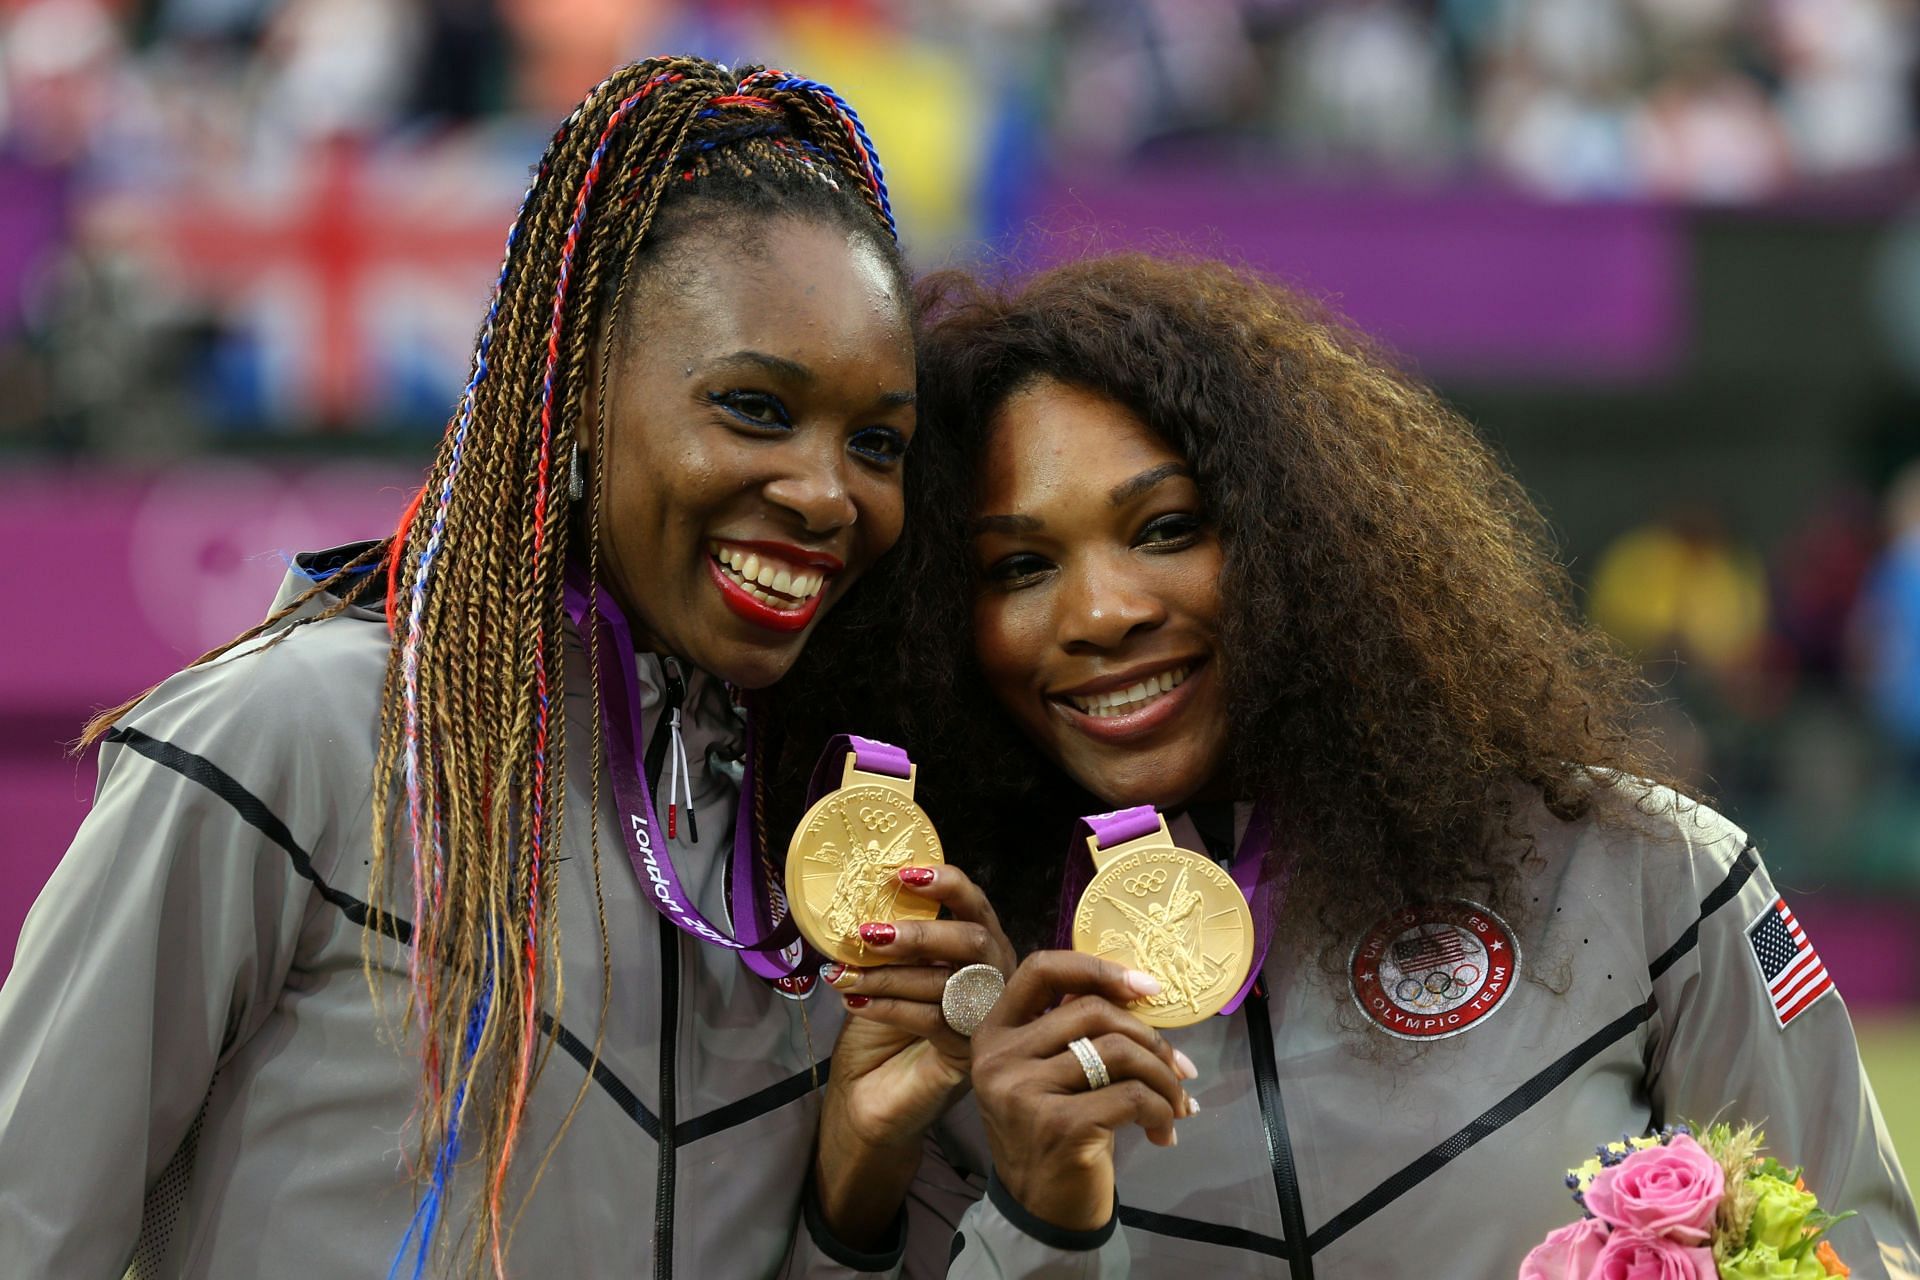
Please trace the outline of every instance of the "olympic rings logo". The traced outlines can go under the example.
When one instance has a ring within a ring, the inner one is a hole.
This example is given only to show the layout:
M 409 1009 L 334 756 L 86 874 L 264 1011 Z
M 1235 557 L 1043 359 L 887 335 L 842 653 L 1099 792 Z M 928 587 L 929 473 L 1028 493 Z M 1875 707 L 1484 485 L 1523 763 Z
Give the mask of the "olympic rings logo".
M 1164 887 L 1168 879 L 1167 872 L 1162 868 L 1155 867 L 1129 878 L 1123 884 L 1123 888 L 1133 896 L 1140 897 L 1159 890 Z
M 1393 998 L 1402 1008 L 1428 1010 L 1444 1005 L 1456 1004 L 1476 990 L 1481 976 L 1481 968 L 1473 963 L 1461 963 L 1449 970 L 1437 969 L 1426 974 L 1424 979 L 1405 975 L 1394 985 Z
M 888 810 L 871 807 L 863 807 L 858 813 L 863 824 L 871 830 L 885 834 L 891 832 L 898 823 L 898 816 Z

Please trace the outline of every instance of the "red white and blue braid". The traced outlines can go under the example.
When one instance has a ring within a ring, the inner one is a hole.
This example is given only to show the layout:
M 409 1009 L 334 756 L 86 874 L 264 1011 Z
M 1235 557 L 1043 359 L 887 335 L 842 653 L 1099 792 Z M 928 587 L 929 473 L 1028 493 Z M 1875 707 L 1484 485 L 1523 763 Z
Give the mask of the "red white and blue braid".
M 488 358 L 515 248 L 533 192 L 531 183 L 508 230 L 500 269 L 494 284 L 489 309 L 477 344 L 472 374 L 465 388 L 452 432 L 448 469 L 439 493 L 429 533 L 421 552 L 410 595 L 406 634 L 402 647 L 403 695 L 405 718 L 403 757 L 413 861 L 414 906 L 413 921 L 417 932 L 430 930 L 430 921 L 437 919 L 444 879 L 444 849 L 438 822 L 425 832 L 421 804 L 418 687 L 419 654 L 422 641 L 425 602 L 432 568 L 442 545 L 447 516 L 473 418 L 477 390 L 489 372 Z M 423 1031 L 427 1028 L 431 992 L 421 990 L 422 956 L 430 947 L 417 944 L 410 951 L 409 965 Z M 427 883 L 432 882 L 432 913 L 427 911 Z M 426 965 L 428 983 L 431 987 L 431 964 Z
M 808 92 L 824 100 L 841 120 L 855 151 L 861 156 L 867 183 L 875 195 L 884 221 L 891 235 L 897 241 L 898 233 L 880 160 L 867 130 L 850 104 L 830 86 L 777 69 L 768 68 L 742 79 L 739 88 L 743 94 L 751 88 Z
M 526 972 L 522 992 L 522 1023 L 521 1060 L 516 1069 L 503 1155 L 510 1154 L 515 1145 L 531 1080 L 538 1011 L 538 927 L 544 853 L 545 790 L 547 771 L 549 699 L 545 630 L 543 622 L 536 626 L 533 650 L 535 673 L 535 747 L 532 766 L 528 909 L 523 947 Z M 629 114 L 659 86 L 685 78 L 676 72 L 657 75 L 619 103 L 609 116 L 591 156 L 576 197 L 573 217 L 561 249 L 541 388 L 540 431 L 533 520 L 534 552 L 536 564 L 544 547 L 546 512 L 551 489 L 553 446 L 553 393 L 569 289 L 580 238 L 612 138 Z M 508 1160 L 501 1159 L 488 1194 L 492 1220 L 496 1223 L 491 1243 L 496 1271 L 504 1275 L 497 1211 Z

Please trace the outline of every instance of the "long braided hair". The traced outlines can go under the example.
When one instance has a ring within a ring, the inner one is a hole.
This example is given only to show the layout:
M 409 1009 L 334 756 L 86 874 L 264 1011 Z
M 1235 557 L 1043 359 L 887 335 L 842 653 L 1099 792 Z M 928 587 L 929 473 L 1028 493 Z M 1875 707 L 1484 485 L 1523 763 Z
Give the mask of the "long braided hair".
M 424 1044 L 420 1166 L 427 1185 L 416 1221 L 416 1274 L 434 1234 L 449 1173 L 466 1141 L 479 1147 L 486 1177 L 470 1259 L 504 1270 L 503 1188 L 544 1048 L 539 1011 L 563 1003 L 550 861 L 561 840 L 564 812 L 564 715 L 550 714 L 564 656 L 563 572 L 571 528 L 555 483 L 564 485 L 573 431 L 587 405 L 593 339 L 624 329 L 624 291 L 636 261 L 670 234 L 677 203 L 827 218 L 870 235 L 898 267 L 890 208 L 879 162 L 858 118 L 830 88 L 782 72 L 675 57 L 622 68 L 593 91 L 553 137 L 517 217 L 467 389 L 417 504 L 395 536 L 390 604 L 398 646 L 389 667 L 375 778 L 402 778 L 402 788 L 377 790 L 372 875 L 375 911 L 394 912 L 382 896 L 397 847 L 413 858 L 411 1009 Z M 583 555 L 596 581 L 602 468 L 596 467 Z M 602 1019 L 612 979 L 602 915 Z M 595 458 L 605 457 L 606 414 L 596 414 Z M 596 791 L 602 758 L 596 729 L 593 758 Z M 591 862 L 599 901 L 598 832 Z M 471 1098 L 486 1110 L 473 1122 L 465 1114 Z
M 204 663 L 299 613 L 292 626 L 318 621 L 372 596 L 384 575 L 395 644 L 387 665 L 377 752 L 365 969 L 379 999 L 378 933 L 411 938 L 407 1016 L 420 1038 L 419 1202 L 393 1271 L 422 1275 L 443 1224 L 452 1172 L 464 1154 L 478 1154 L 484 1176 L 469 1226 L 464 1271 L 502 1274 L 512 1221 L 501 1200 L 533 1086 L 552 1042 L 542 1019 L 557 1018 L 564 998 L 553 880 L 565 820 L 565 717 L 559 710 L 567 628 L 562 578 L 571 548 L 597 583 L 603 468 L 596 466 L 584 511 L 568 510 L 569 459 L 582 414 L 595 425 L 591 458 L 605 458 L 607 415 L 597 412 L 615 347 L 651 320 L 626 316 L 626 290 L 638 267 L 679 231 L 710 215 L 795 216 L 826 221 L 869 238 L 909 294 L 880 162 L 855 112 L 828 86 L 776 70 L 671 56 L 624 66 L 593 89 L 551 138 L 513 223 L 468 380 L 424 486 L 393 537 L 368 550 L 263 624 L 199 660 Z M 600 1036 L 612 984 L 596 829 L 590 842 L 602 961 Z M 83 740 L 94 741 L 137 700 L 94 718 Z M 596 814 L 602 755 L 595 716 L 592 781 Z M 598 387 L 588 386 L 596 338 L 601 341 Z M 307 601 L 350 580 L 317 612 Z M 595 706 L 601 697 L 597 660 L 589 663 Z

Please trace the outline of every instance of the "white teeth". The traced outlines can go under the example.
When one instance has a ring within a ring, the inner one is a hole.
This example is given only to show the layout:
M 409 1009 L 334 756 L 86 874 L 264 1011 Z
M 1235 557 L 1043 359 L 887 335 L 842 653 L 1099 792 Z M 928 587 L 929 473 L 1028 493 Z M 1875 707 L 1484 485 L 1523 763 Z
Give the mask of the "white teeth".
M 770 558 L 763 560 L 760 555 L 710 543 L 710 552 L 737 585 L 761 602 L 775 608 L 790 609 L 818 594 L 825 582 L 825 574 L 793 566 L 787 566 Z
M 1068 701 L 1083 713 L 1098 718 L 1106 718 L 1134 712 L 1178 686 L 1191 672 L 1191 663 L 1151 676 L 1122 690 L 1107 691 L 1085 696 L 1069 695 Z

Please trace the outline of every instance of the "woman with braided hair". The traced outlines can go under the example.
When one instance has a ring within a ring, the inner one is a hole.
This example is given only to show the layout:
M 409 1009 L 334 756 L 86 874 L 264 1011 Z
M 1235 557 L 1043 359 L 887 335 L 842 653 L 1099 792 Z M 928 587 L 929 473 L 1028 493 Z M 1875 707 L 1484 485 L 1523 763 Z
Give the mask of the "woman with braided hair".
M 783 72 L 670 57 L 626 67 L 599 84 L 551 139 L 515 221 L 467 386 L 420 495 L 390 539 L 303 557 L 266 622 L 88 728 L 102 745 L 97 803 L 29 918 L 0 1005 L 0 1257 L 9 1276 L 742 1275 L 834 1267 L 799 1221 L 836 1010 L 798 999 L 813 985 L 766 871 L 765 790 L 779 752 L 780 703 L 811 697 L 805 675 L 783 682 L 821 621 L 849 647 L 892 597 L 881 576 L 841 603 L 902 533 L 916 393 L 911 302 L 879 163 L 853 111 L 828 87 Z M 897 1063 L 894 1042 L 842 1069 L 856 1120 L 888 1132 L 895 1117 L 867 1113 Z M 977 892 L 953 871 L 941 897 L 960 916 L 979 912 Z

